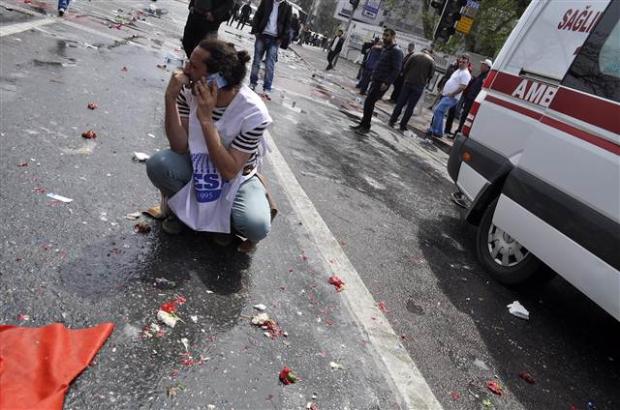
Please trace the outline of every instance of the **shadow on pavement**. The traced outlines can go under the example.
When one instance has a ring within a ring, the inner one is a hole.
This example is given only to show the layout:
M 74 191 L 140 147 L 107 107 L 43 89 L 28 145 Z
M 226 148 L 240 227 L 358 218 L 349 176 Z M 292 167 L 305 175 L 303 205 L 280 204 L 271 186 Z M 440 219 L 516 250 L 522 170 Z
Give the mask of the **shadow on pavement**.
M 559 276 L 548 282 L 526 288 L 510 289 L 497 283 L 475 262 L 474 243 L 474 228 L 459 218 L 440 216 L 439 218 L 420 221 L 419 237 L 424 255 L 441 288 L 455 308 L 470 318 L 469 323 L 475 323 L 477 334 L 486 345 L 486 352 L 477 352 L 470 347 L 471 361 L 486 353 L 491 355 L 490 373 L 484 374 L 471 365 L 470 373 L 482 388 L 479 392 L 485 394 L 484 383 L 495 374 L 499 375 L 501 382 L 515 398 L 527 408 L 568 408 L 573 404 L 582 409 L 587 401 L 592 401 L 598 409 L 617 408 L 620 403 L 620 392 L 617 388 L 620 383 L 620 324 L 571 285 Z M 530 321 L 525 321 L 511 316 L 505 306 L 517 299 L 530 311 Z M 517 376 L 522 371 L 528 371 L 537 382 L 533 385 L 527 384 Z M 586 386 L 592 386 L 591 380 L 597 380 L 596 390 L 584 390 Z M 462 246 L 452 238 L 464 238 Z M 448 263 L 455 260 L 464 261 L 463 265 Z M 506 399 L 495 396 L 494 400 L 500 402 Z M 596 400 L 605 397 L 608 401 Z

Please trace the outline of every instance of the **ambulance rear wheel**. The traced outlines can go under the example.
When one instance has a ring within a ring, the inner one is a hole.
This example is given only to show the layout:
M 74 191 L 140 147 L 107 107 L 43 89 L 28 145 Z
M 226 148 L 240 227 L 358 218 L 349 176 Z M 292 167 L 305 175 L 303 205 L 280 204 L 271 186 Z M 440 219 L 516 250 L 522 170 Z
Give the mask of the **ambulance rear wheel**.
M 476 250 L 479 261 L 495 280 L 505 285 L 519 285 L 532 281 L 543 266 L 542 262 L 537 258 L 522 245 L 508 234 L 492 223 L 493 216 L 499 199 L 495 199 L 487 208 L 478 227 L 476 238 Z

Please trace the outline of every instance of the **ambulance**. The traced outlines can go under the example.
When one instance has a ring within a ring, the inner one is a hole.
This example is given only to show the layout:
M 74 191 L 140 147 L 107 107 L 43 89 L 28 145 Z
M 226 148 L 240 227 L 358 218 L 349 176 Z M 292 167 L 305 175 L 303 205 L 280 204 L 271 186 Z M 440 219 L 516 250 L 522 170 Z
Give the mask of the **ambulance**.
M 620 0 L 537 0 L 532 1 L 502 48 L 467 118 L 461 134 L 457 135 L 448 164 L 448 172 L 462 193 L 468 206 L 466 220 L 477 227 L 476 250 L 478 259 L 495 279 L 507 285 L 535 283 L 552 269 L 614 317 L 620 319 Z

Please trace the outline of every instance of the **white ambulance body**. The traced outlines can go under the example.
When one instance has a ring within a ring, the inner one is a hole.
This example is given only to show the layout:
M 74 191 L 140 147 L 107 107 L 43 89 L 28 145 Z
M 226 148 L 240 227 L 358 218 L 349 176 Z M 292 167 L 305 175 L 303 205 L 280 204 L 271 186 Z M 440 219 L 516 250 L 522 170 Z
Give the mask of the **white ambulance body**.
M 494 277 L 505 284 L 518 284 L 540 276 L 542 261 L 620 321 L 620 24 L 620 0 L 536 0 L 531 3 L 501 50 L 469 114 L 462 134 L 457 135 L 447 170 L 470 202 L 466 220 L 478 226 L 476 249 L 481 262 Z

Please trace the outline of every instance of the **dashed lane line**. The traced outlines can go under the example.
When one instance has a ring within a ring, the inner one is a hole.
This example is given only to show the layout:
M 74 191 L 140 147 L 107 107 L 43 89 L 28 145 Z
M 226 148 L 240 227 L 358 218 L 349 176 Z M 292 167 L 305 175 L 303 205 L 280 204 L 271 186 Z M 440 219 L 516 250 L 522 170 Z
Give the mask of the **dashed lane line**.
M 19 33 L 40 27 L 54 23 L 58 21 L 57 19 L 53 18 L 45 18 L 41 19 L 32 21 L 13 24 L 10 25 L 0 26 L 0 38 L 3 37 Z
M 313 240 L 322 257 L 321 261 L 325 270 L 337 272 L 347 285 L 346 289 L 341 295 L 345 306 L 358 327 L 367 338 L 376 362 L 386 379 L 402 408 L 408 410 L 443 409 L 420 372 L 382 312 L 378 308 L 376 302 L 330 230 L 297 180 L 286 161 L 275 144 L 270 134 L 266 133 L 266 138 L 271 148 L 271 153 L 267 157 L 294 211 Z

